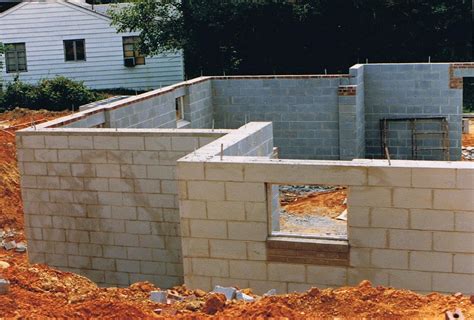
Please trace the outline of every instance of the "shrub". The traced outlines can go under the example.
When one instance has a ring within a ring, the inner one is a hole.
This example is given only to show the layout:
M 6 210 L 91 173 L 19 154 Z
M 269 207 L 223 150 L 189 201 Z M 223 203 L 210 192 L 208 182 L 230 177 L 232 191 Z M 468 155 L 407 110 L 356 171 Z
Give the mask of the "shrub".
M 63 76 L 59 76 L 51 79 L 43 79 L 36 85 L 27 84 L 17 79 L 7 85 L 3 98 L 0 98 L 0 109 L 8 110 L 17 107 L 24 107 L 35 110 L 44 109 L 55 111 L 59 111 L 67 109 L 78 109 L 79 106 L 101 99 L 101 95 L 95 93 L 86 87 L 82 82 L 74 81 Z
M 33 108 L 36 102 L 36 98 L 37 94 L 35 86 L 22 82 L 16 78 L 13 82 L 7 84 L 6 90 L 4 91 L 2 101 L 1 100 L 2 109 L 8 110 L 12 109 L 16 107 L 20 107 Z
M 76 109 L 80 106 L 97 100 L 96 94 L 95 94 L 90 90 L 81 82 L 74 81 L 64 77 L 60 76 L 52 79 L 45 79 L 40 81 L 37 87 L 37 105 L 50 110 L 56 110 L 58 111 L 66 109 Z

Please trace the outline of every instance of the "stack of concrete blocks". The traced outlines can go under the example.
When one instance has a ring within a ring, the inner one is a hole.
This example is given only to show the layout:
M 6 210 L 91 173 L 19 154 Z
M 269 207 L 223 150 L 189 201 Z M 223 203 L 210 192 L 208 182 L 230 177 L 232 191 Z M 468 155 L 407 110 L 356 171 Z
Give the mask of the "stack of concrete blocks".
M 461 144 L 462 88 L 450 88 L 450 63 L 417 63 L 415 64 L 364 64 L 365 84 L 366 158 L 377 158 L 381 156 L 380 141 L 379 118 L 409 117 L 446 116 L 449 122 L 450 160 L 460 160 Z M 405 122 L 391 125 L 389 145 L 391 144 L 390 152 L 395 159 L 411 159 L 411 130 Z M 425 151 L 421 154 L 421 159 L 434 160 L 439 160 L 443 159 L 441 152 Z M 433 136 L 429 139 L 423 138 L 425 146 L 440 146 L 440 136 Z M 474 68 L 465 70 L 464 76 L 474 76 Z
M 161 287 L 168 287 L 182 283 L 182 264 L 176 177 L 175 172 L 176 160 L 229 132 L 225 130 L 127 129 L 36 129 L 23 130 L 17 134 L 18 162 L 21 174 L 22 197 L 24 205 L 26 234 L 28 241 L 30 263 L 42 263 L 82 274 L 102 285 L 126 285 L 138 281 L 149 280 Z
M 431 291 L 472 293 L 474 285 L 474 228 L 474 165 L 461 162 L 433 162 L 393 161 L 391 166 L 384 160 L 331 161 L 280 160 L 258 157 L 226 156 L 221 159 L 216 148 L 227 136 L 213 142 L 213 152 L 198 151 L 178 160 L 178 177 L 180 185 L 180 207 L 185 284 L 191 287 L 209 290 L 216 284 L 253 288 L 260 293 L 275 287 L 279 292 L 300 291 L 313 286 L 320 287 L 354 285 L 366 279 L 380 285 L 411 289 L 426 293 Z M 348 186 L 348 241 L 327 241 L 302 237 L 281 242 L 281 254 L 287 254 L 287 262 L 273 262 L 268 255 L 268 242 L 272 237 L 270 184 L 323 184 Z M 309 242 L 320 248 L 319 256 L 324 256 L 334 248 L 345 248 L 350 253 L 346 264 L 331 264 L 329 257 L 324 264 L 302 262 L 301 252 L 290 248 L 298 242 Z
M 339 116 L 339 144 L 340 148 L 339 155 L 339 159 L 344 160 L 351 160 L 355 158 L 365 158 L 365 120 L 364 99 L 365 95 L 364 86 L 364 65 L 359 64 L 350 68 L 350 72 L 351 78 L 350 85 L 343 85 L 339 86 L 338 104 Z
M 231 77 L 217 77 L 212 80 L 214 111 L 217 126 L 224 128 L 238 128 L 247 122 L 254 121 L 272 121 L 274 126 L 275 145 L 279 147 L 279 157 L 284 158 L 310 159 L 316 157 L 322 159 L 339 159 L 338 88 L 340 84 L 349 84 L 349 75 L 320 75 L 319 76 Z

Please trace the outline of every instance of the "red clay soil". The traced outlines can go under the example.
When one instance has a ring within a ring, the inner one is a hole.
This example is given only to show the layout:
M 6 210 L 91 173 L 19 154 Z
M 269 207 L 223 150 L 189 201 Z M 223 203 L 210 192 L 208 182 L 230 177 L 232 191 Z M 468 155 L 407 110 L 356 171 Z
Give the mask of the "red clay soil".
M 334 191 L 316 192 L 307 194 L 303 196 L 299 195 L 294 196 L 291 202 L 287 202 L 281 203 L 281 208 L 292 214 L 300 214 L 311 215 L 328 216 L 334 218 L 341 214 L 347 207 L 344 202 L 347 196 L 347 188 L 341 187 Z
M 150 291 L 158 289 L 150 283 L 136 283 L 127 288 L 100 288 L 86 278 L 72 273 L 62 272 L 44 265 L 31 265 L 27 262 L 26 254 L 0 249 L 0 277 L 11 281 L 9 294 L 0 295 L 0 318 L 24 318 L 39 319 L 50 318 L 113 319 L 150 318 L 172 319 L 251 318 L 255 319 L 270 318 L 304 319 L 302 318 L 341 319 L 366 318 L 371 319 L 398 319 L 402 318 L 423 319 L 444 318 L 444 313 L 459 308 L 467 319 L 474 319 L 474 297 L 467 297 L 460 295 L 442 295 L 435 293 L 425 296 L 408 291 L 382 287 L 373 287 L 366 281 L 359 286 L 320 290 L 315 288 L 307 292 L 259 298 L 253 303 L 225 301 L 222 296 L 198 290 L 188 290 L 183 286 L 175 288 L 175 294 L 188 298 L 183 301 L 170 304 L 157 304 L 149 300 Z M 22 128 L 28 125 L 32 118 L 45 120 L 64 115 L 64 113 L 36 112 L 19 110 L 0 115 L 0 122 L 8 119 L 10 128 L 0 130 L 0 228 L 4 229 L 8 227 L 23 231 L 23 215 L 19 191 L 18 171 L 16 167 L 14 138 L 12 134 L 17 128 Z M 328 205 L 341 203 L 343 190 L 339 190 L 334 196 L 327 195 L 321 198 L 309 197 L 312 203 Z M 250 288 L 245 293 L 252 295 Z M 295 207 L 301 205 L 296 201 Z M 301 210 L 306 210 L 304 204 Z
M 20 198 L 19 181 L 19 175 L 16 162 L 15 131 L 28 127 L 33 123 L 37 124 L 46 121 L 68 114 L 70 112 L 51 112 L 43 110 L 35 111 L 24 109 L 16 109 L 12 111 L 0 114 L 0 227 L 21 230 L 23 229 L 23 217 L 22 206 Z

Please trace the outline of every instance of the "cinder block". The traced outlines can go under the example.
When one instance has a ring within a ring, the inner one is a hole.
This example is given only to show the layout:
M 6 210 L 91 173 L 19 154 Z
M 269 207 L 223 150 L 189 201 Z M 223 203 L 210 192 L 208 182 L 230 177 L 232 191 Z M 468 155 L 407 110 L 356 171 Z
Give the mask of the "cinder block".
M 194 275 L 186 276 L 185 274 L 184 281 L 190 289 L 191 288 L 195 289 L 199 288 L 206 291 L 211 291 L 213 287 L 211 285 L 211 277 L 200 276 Z
M 229 181 L 243 181 L 244 174 L 244 170 L 243 165 L 235 164 L 208 163 L 206 163 L 205 168 L 206 180 Z
M 361 228 L 349 227 L 348 230 L 348 236 L 349 244 L 354 247 L 379 248 L 387 248 L 387 229 L 369 228 Z
M 300 282 L 305 282 L 306 277 L 306 273 L 305 266 L 298 264 L 276 263 L 268 263 L 268 279 L 271 280 L 277 281 Z
M 431 250 L 432 240 L 431 232 L 426 231 L 406 230 L 399 230 L 393 229 L 389 231 L 389 247 L 393 249 L 422 250 Z
M 82 268 L 89 269 L 91 268 L 91 264 L 90 257 L 78 256 L 69 255 L 68 258 L 68 263 L 69 267 L 78 268 Z
M 122 150 L 143 150 L 145 149 L 144 144 L 144 137 L 121 136 L 120 136 L 119 139 L 119 148 Z
M 211 258 L 217 258 L 238 259 L 247 259 L 247 251 L 245 242 L 241 241 L 223 240 L 209 240 L 210 248 L 210 254 Z
M 403 208 L 432 208 L 432 190 L 428 189 L 401 188 L 395 188 L 393 191 L 393 203 L 394 207 Z
M 210 201 L 207 204 L 207 216 L 209 219 L 228 220 L 245 220 L 245 211 L 243 202 L 219 201 L 216 202 Z
M 134 272 L 139 273 L 140 271 L 140 261 L 123 260 L 117 259 L 116 261 L 116 265 L 117 271 L 122 272 Z
M 433 285 L 432 290 L 442 292 L 450 293 L 454 293 L 459 292 L 467 294 L 471 294 L 474 287 L 474 276 L 471 274 L 464 274 L 442 273 L 433 273 Z
M 69 147 L 68 140 L 68 136 L 45 136 L 45 144 L 46 148 L 55 149 L 66 149 Z
M 171 150 L 171 137 L 145 137 L 145 146 L 146 150 Z
M 127 258 L 130 260 L 145 260 L 152 261 L 153 259 L 152 249 L 148 248 L 127 247 Z
M 91 164 L 77 164 L 73 163 L 75 164 L 71 164 L 71 168 L 72 176 L 79 177 L 94 177 L 96 176 L 95 165 Z
M 53 149 L 35 149 L 34 152 L 34 158 L 36 161 L 43 162 L 57 162 L 58 160 L 58 151 Z
M 250 222 L 228 222 L 228 231 L 229 239 L 249 241 L 265 241 L 268 235 L 268 228 L 266 223 Z
M 89 236 L 89 232 L 87 231 L 67 230 L 66 231 L 66 238 L 68 242 L 81 243 L 89 243 L 90 241 Z
M 454 213 L 450 211 L 435 210 L 415 209 L 411 209 L 411 229 L 430 230 L 445 230 L 449 231 L 454 230 Z
M 377 249 L 373 249 L 371 255 L 371 263 L 372 267 L 383 268 L 404 269 L 408 269 L 408 257 L 409 253 L 408 251 L 392 250 Z
M 363 248 L 351 248 L 349 252 L 350 257 L 349 262 L 350 260 L 350 266 L 355 267 L 370 267 L 371 265 L 370 258 L 371 250 L 373 249 Z
M 127 257 L 127 253 L 125 248 L 121 246 L 105 246 L 104 244 L 103 249 L 104 258 L 117 258 L 126 259 Z
M 108 179 L 104 178 L 85 178 L 83 179 L 84 183 L 84 188 L 85 190 L 94 191 L 109 191 L 109 188 Z M 78 179 L 80 178 L 75 178 Z
M 474 274 L 474 254 L 454 254 L 454 270 L 453 270 L 455 273 L 459 273 Z
M 411 184 L 411 168 L 406 168 L 388 167 L 386 168 L 368 168 L 368 184 L 375 186 L 386 186 L 409 187 Z
M 371 226 L 373 227 L 392 228 L 396 228 L 407 229 L 408 225 L 409 217 L 408 210 L 404 209 L 388 208 L 373 208 L 371 214 Z
M 464 212 L 460 211 L 461 212 L 455 212 L 454 216 L 455 218 L 455 230 L 457 231 L 470 232 L 474 232 L 474 212 L 470 212 L 468 211 Z
M 268 213 L 267 208 L 267 204 L 262 202 L 245 202 L 245 206 L 246 220 L 249 221 L 266 222 Z
M 162 275 L 166 274 L 166 264 L 162 262 L 158 262 L 154 261 L 153 262 L 145 261 L 140 261 L 140 272 L 146 274 L 155 274 Z
M 206 219 L 207 215 L 206 214 L 206 202 L 202 201 L 182 200 L 180 202 L 180 207 L 179 211 L 182 218 L 201 219 Z
M 188 189 L 188 195 L 189 199 L 196 200 L 209 200 L 216 201 L 225 200 L 224 182 L 194 181 L 187 181 Z
M 265 184 L 261 183 L 249 183 L 229 182 L 225 182 L 226 194 L 226 199 L 233 201 L 252 201 L 257 202 L 266 200 L 266 193 Z
M 133 234 L 121 233 L 115 233 L 114 236 L 114 244 L 119 246 L 132 247 L 138 247 L 139 245 L 139 240 L 138 235 Z
M 69 143 L 69 148 L 72 149 L 78 149 L 82 150 L 87 149 L 93 149 L 93 140 L 92 136 L 76 135 L 72 135 L 68 137 Z
M 229 264 L 228 260 L 211 259 L 199 258 L 192 258 L 192 269 L 194 274 L 200 276 L 224 277 L 229 277 Z
M 227 226 L 225 221 L 209 220 L 196 220 L 192 219 L 194 220 L 190 220 L 190 232 L 192 237 L 202 238 L 227 239 Z
M 92 268 L 97 270 L 116 271 L 117 271 L 115 265 L 115 259 L 96 258 L 92 258 Z
M 247 256 L 249 260 L 261 260 L 263 261 L 267 259 L 266 252 L 266 246 L 264 242 L 247 242 Z
M 348 203 L 349 208 L 352 206 L 357 206 L 380 207 L 392 207 L 392 197 L 390 188 L 380 187 L 358 187 L 354 186 L 349 188 Z
M 432 291 L 431 278 L 431 273 L 427 272 L 410 271 L 396 270 L 389 270 L 390 276 L 390 286 L 402 289 L 418 290 L 427 291 Z
M 171 142 L 172 150 L 181 151 L 191 151 L 195 150 L 199 148 L 199 141 L 197 137 L 180 137 L 174 136 L 172 137 L 171 138 Z
M 128 285 L 130 284 L 129 277 L 129 273 L 119 272 L 108 272 L 106 273 L 105 274 L 105 282 L 110 285 L 119 285 L 123 286 Z
M 57 155 L 57 161 L 61 162 L 72 163 L 78 163 L 82 162 L 82 154 L 80 150 L 58 150 Z
M 434 208 L 439 209 L 459 210 L 463 210 L 472 211 L 474 207 L 474 203 L 473 190 L 434 190 L 434 199 L 433 204 Z
M 94 257 L 101 257 L 103 256 L 102 249 L 101 245 L 97 244 L 84 243 L 80 243 L 79 246 L 79 253 L 81 256 Z
M 368 207 L 351 206 L 348 210 L 347 220 L 348 226 L 359 227 L 369 227 L 370 223 L 370 208 Z
M 161 236 L 153 235 L 139 235 L 139 243 L 140 247 L 149 248 L 165 248 L 165 237 Z M 171 239 L 167 239 L 170 241 L 171 243 Z
M 209 243 L 208 239 L 190 238 L 184 238 L 183 236 L 182 241 L 182 247 L 183 257 L 209 257 L 210 253 L 209 252 Z
M 118 137 L 114 136 L 95 136 L 94 135 L 93 140 L 94 149 L 105 150 L 115 150 L 119 149 Z
M 125 231 L 125 226 L 124 221 L 120 220 L 105 219 L 101 219 L 100 222 L 99 226 L 101 231 L 106 232 L 111 232 L 120 233 Z
M 453 260 L 453 255 L 449 253 L 423 252 L 421 251 L 412 251 L 410 254 L 410 270 L 431 271 L 448 272 L 452 272 Z
M 146 169 L 146 177 L 149 179 L 159 179 L 174 180 L 175 178 L 175 167 L 166 165 L 167 166 L 147 166 Z M 132 175 L 131 178 L 142 178 L 142 176 L 136 176 Z
M 322 266 L 313 266 L 309 265 L 307 268 L 307 282 L 311 284 L 321 284 L 326 285 L 339 286 L 346 285 L 347 281 L 347 267 Z
M 473 253 L 474 233 L 449 232 L 433 232 L 433 247 L 435 251 L 453 252 L 469 253 Z
M 119 178 L 121 175 L 120 165 L 116 164 L 95 164 L 97 178 L 98 177 Z
M 239 261 L 240 260 L 229 260 L 230 272 L 230 277 L 236 279 L 246 279 L 261 280 L 267 278 L 267 267 L 266 262 L 259 262 L 243 260 Z M 211 247 L 212 249 L 212 242 Z
M 444 189 L 449 188 L 454 188 L 456 184 L 456 175 L 454 169 L 436 169 L 416 168 L 412 168 L 412 183 L 413 187 L 422 188 L 440 188 Z
M 42 230 L 43 236 L 43 240 L 50 241 L 65 241 L 66 237 L 66 234 L 64 230 L 58 229 L 49 229 L 43 228 Z
M 204 180 L 204 164 L 202 163 L 190 162 L 182 162 L 180 161 L 177 166 L 177 175 L 178 179 L 183 180 Z
M 457 169 L 456 172 L 456 186 L 457 188 L 468 189 L 474 189 L 474 170 L 470 169 Z
M 24 166 L 24 174 L 29 175 L 47 175 L 47 168 L 46 164 L 42 163 L 32 162 L 27 162 L 23 164 Z
M 39 136 L 31 135 L 22 135 L 22 146 L 29 149 L 32 148 L 34 149 L 39 148 L 37 149 L 45 148 L 45 140 L 43 135 L 37 135 Z
M 126 233 L 137 234 L 150 234 L 151 232 L 150 223 L 145 221 L 126 221 L 125 223 L 126 229 Z

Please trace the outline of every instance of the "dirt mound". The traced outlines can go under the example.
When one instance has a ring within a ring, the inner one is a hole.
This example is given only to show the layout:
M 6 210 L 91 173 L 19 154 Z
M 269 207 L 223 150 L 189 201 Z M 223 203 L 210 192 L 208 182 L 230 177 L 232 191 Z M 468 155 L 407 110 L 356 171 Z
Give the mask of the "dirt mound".
M 11 111 L 0 114 L 0 227 L 4 228 L 8 227 L 19 230 L 23 230 L 23 215 L 22 206 L 20 198 L 19 179 L 19 174 L 16 161 L 15 131 L 25 128 L 33 124 L 36 124 L 69 114 L 71 112 L 52 112 L 44 110 L 35 111 L 17 108 Z M 22 240 L 21 237 L 16 240 Z

